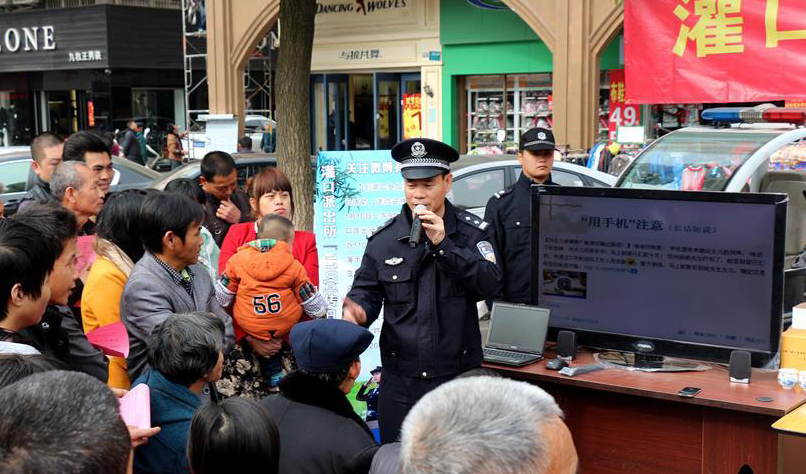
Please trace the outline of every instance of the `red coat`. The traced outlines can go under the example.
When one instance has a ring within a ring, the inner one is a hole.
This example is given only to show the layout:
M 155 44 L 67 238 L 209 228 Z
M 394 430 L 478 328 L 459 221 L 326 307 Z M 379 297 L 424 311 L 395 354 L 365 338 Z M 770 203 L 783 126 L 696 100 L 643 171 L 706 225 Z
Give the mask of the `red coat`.
M 292 256 L 303 265 L 311 282 L 318 287 L 319 283 L 319 272 L 318 255 L 314 233 L 303 231 L 296 231 L 292 249 Z M 226 267 L 227 261 L 235 254 L 239 247 L 251 241 L 256 239 L 255 221 L 231 225 L 220 249 L 218 274 L 222 273 Z

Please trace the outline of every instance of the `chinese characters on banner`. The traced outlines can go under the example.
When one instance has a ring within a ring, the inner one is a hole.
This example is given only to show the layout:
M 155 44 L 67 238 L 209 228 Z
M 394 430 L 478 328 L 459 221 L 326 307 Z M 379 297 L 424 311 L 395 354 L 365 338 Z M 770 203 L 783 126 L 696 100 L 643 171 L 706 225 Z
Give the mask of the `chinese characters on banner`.
M 609 105 L 608 128 L 608 140 L 616 140 L 619 126 L 635 126 L 640 125 L 640 106 L 625 104 L 625 83 L 624 70 L 610 70 L 610 88 Z
M 625 5 L 625 35 L 626 103 L 750 102 L 788 98 L 806 98 L 806 15 L 806 1 L 796 0 L 626 0 Z
M 405 139 L 421 137 L 421 93 L 410 93 L 404 94 L 403 111 L 403 139 Z
M 315 213 L 315 225 L 320 271 L 320 290 L 328 305 L 328 318 L 341 318 L 342 300 L 349 290 L 356 270 L 360 267 L 368 236 L 389 219 L 399 214 L 405 201 L 399 164 L 392 160 L 390 151 L 340 152 L 320 152 L 318 158 Z M 378 342 L 383 313 L 370 328 L 376 338 L 362 357 L 362 373 L 358 380 L 367 380 L 370 376 L 369 371 L 380 365 Z

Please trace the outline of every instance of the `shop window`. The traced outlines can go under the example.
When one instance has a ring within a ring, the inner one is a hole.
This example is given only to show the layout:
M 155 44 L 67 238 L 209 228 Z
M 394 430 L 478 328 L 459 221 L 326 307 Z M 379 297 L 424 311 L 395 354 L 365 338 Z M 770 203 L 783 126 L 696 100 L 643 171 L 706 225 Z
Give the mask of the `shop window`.
M 505 169 L 497 168 L 499 169 L 488 170 L 468 175 L 455 179 L 449 198 L 452 204 L 461 209 L 467 209 L 484 207 L 491 196 L 498 191 L 506 187 L 505 182 Z
M 9 193 L 24 192 L 26 189 L 29 172 L 31 168 L 31 160 L 22 160 L 0 163 L 0 174 L 3 184 L 3 194 Z
M 29 145 L 34 133 L 34 128 L 33 118 L 31 113 L 33 105 L 30 95 L 26 92 L 8 92 L 0 91 L 0 146 L 10 146 Z
M 552 114 L 551 73 L 541 74 L 471 76 L 465 77 L 466 91 L 466 131 L 463 149 L 472 154 L 490 154 L 517 153 L 519 136 L 529 128 L 537 126 L 552 128 Z

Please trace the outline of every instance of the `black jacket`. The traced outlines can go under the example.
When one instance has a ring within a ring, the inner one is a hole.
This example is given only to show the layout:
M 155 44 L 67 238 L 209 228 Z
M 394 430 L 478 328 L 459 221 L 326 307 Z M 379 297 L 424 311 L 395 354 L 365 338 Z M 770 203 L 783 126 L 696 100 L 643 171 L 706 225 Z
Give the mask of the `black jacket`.
M 500 291 L 501 273 L 495 262 L 492 227 L 477 216 L 457 209 L 446 199 L 444 218 L 446 237 L 434 248 L 422 232 L 425 242 L 412 249 L 407 242 L 412 224 L 411 210 L 404 204 L 400 214 L 387 222 L 369 238 L 360 268 L 356 272 L 351 291 L 347 295 L 367 312 L 368 326 L 377 318 L 383 305 L 384 317 L 380 338 L 381 359 L 384 370 L 412 377 L 432 378 L 453 375 L 481 365 L 482 360 L 481 339 L 477 317 L 476 303 Z
M 502 290 L 490 300 L 502 300 L 506 302 L 532 304 L 531 291 L 531 186 L 534 182 L 522 173 L 518 181 L 514 184 L 491 197 L 486 206 L 484 220 L 490 223 L 494 232 L 497 254 L 501 256 L 499 263 L 503 276 Z M 550 176 L 544 185 L 555 185 Z
M 124 155 L 128 159 L 139 164 L 144 164 L 139 141 L 136 132 L 128 128 L 124 133 L 122 141 L 120 145 Z
M 49 184 L 41 179 L 38 175 L 34 175 L 32 186 L 27 192 L 25 196 L 21 199 L 19 208 L 17 209 L 21 210 L 29 204 L 22 204 L 24 203 L 30 203 L 40 201 L 50 201 L 54 200 Z
M 206 201 L 204 207 L 204 219 L 202 224 L 213 236 L 214 240 L 220 249 L 231 224 L 217 217 L 216 214 L 221 202 L 209 193 L 205 193 Z M 232 195 L 230 199 L 241 212 L 241 218 L 240 222 L 247 222 L 253 220 L 251 214 L 252 210 L 250 205 L 248 196 L 237 189 Z
M 71 369 L 89 374 L 106 383 L 108 379 L 108 360 L 101 351 L 95 348 L 90 344 L 78 322 L 67 307 L 49 305 L 39 324 L 23 329 L 18 333 L 24 343 L 31 345 L 44 354 L 52 356 L 67 364 Z
M 261 400 L 273 416 L 278 426 L 281 442 L 279 472 L 299 474 L 328 474 L 367 473 L 378 447 L 372 434 L 366 425 L 355 412 L 345 395 L 336 387 L 299 372 L 292 372 L 279 383 L 280 393 Z

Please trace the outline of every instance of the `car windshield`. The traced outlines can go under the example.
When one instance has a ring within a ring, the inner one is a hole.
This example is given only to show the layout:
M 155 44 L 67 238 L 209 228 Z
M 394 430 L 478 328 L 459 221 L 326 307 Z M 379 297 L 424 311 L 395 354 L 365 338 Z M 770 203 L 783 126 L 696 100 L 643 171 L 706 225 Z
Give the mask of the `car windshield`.
M 639 156 L 621 181 L 619 188 L 645 188 L 679 190 L 723 190 L 731 175 L 758 149 L 777 135 L 769 133 L 747 132 L 688 132 L 671 134 L 663 138 Z

